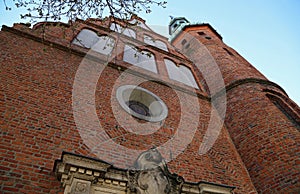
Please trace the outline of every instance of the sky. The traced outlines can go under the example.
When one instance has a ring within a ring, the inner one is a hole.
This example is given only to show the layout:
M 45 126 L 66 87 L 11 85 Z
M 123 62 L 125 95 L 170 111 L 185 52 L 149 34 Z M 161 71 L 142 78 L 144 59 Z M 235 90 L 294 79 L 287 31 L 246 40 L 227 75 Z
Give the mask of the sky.
M 269 79 L 282 87 L 293 101 L 300 105 L 300 4 L 300 0 L 253 0 L 249 1 L 233 0 L 172 0 L 168 0 L 167 8 L 163 8 L 153 7 L 151 14 L 140 14 L 141 17 L 146 20 L 146 24 L 161 29 L 166 29 L 170 21 L 170 16 L 177 17 L 185 17 L 192 23 L 208 23 L 213 26 L 222 37 L 224 42 L 229 46 L 233 48 Z M 13 23 L 26 22 L 20 19 L 20 10 L 13 7 L 12 11 L 6 11 L 2 0 L 0 0 L 0 26 L 4 25 L 11 26 Z M 7 0 L 8 4 L 12 5 L 11 1 Z

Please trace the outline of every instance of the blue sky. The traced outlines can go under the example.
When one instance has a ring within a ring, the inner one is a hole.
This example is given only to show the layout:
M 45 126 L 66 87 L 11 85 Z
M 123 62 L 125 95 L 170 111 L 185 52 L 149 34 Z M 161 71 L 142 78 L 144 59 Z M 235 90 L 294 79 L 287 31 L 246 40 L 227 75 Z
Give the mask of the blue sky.
M 197 0 L 190 0 L 186 1 L 180 0 L 169 0 L 166 9 L 154 8 L 150 14 L 141 14 L 148 25 L 162 26 L 167 27 L 170 20 L 170 15 L 177 17 L 185 17 L 192 23 L 210 23 L 222 36 L 225 43 L 237 51 L 270 80 L 280 85 L 297 104 L 300 105 L 300 45 L 300 1 L 296 0 L 253 0 L 249 1 L 231 0 L 211 0 L 207 1 Z M 14 23 L 26 21 L 21 20 L 19 16 L 19 10 L 5 11 L 2 0 L 0 0 L 0 25 L 4 24 L 10 26 Z

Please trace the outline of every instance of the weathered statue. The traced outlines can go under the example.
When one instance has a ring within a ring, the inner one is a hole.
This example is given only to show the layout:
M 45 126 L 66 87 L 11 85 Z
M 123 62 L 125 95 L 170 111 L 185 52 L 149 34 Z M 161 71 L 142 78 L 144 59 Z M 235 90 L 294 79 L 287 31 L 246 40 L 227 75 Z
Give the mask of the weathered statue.
M 170 183 L 164 171 L 165 164 L 161 155 L 156 149 L 150 149 L 149 151 L 145 152 L 142 153 L 138 158 L 136 162 L 136 169 L 141 170 L 137 177 L 137 184 L 138 182 L 137 193 L 140 194 L 166 194 L 170 193 Z

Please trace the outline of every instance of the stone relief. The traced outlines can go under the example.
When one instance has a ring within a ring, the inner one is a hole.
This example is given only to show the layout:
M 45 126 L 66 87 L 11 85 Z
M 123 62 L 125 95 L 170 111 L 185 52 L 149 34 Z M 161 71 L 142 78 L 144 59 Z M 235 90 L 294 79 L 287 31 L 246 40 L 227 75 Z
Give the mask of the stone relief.
M 129 173 L 130 189 L 138 194 L 171 194 L 179 193 L 179 189 L 181 185 L 180 183 L 183 183 L 183 179 L 177 175 L 173 174 L 173 175 L 168 171 L 167 166 L 163 158 L 159 152 L 155 149 L 151 149 L 140 154 L 135 163 L 134 168 L 128 171 Z

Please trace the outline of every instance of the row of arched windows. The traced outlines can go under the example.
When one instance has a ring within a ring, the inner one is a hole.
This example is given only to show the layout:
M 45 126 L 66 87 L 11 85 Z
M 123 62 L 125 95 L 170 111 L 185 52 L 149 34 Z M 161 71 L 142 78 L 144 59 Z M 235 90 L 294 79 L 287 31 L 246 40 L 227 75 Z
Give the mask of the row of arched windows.
M 135 39 L 136 39 L 136 33 L 133 29 L 129 28 L 123 27 L 120 25 L 116 23 L 112 23 L 110 26 L 110 30 L 112 30 L 119 33 Z M 163 50 L 168 51 L 168 49 L 167 44 L 160 40 L 156 40 L 152 37 L 148 35 L 144 35 L 143 40 L 144 38 L 144 43 L 150 45 L 154 46 Z M 137 25 L 145 29 L 149 30 L 146 25 L 140 22 L 132 20 L 130 23 L 134 24 L 134 22 L 138 24 Z
M 104 35 L 98 36 L 96 32 L 88 29 L 83 29 L 74 39 L 72 43 L 83 47 L 92 49 L 92 50 L 105 55 L 110 55 L 115 45 L 115 39 L 111 37 Z M 148 51 L 141 51 L 134 46 L 127 44 L 125 44 L 123 55 L 123 61 L 152 72 L 154 73 L 158 73 L 156 62 L 154 54 Z M 170 79 L 180 82 L 189 86 L 199 89 L 192 72 L 189 68 L 183 65 L 177 66 L 172 60 L 168 59 L 163 59 Z M 159 47 L 164 50 L 168 50 L 165 44 L 158 40 L 154 41 L 150 36 L 145 36 L 145 43 L 148 44 Z M 135 33 L 127 29 L 124 30 L 120 25 L 115 25 L 114 28 L 120 31 L 117 31 L 127 36 L 135 36 Z

